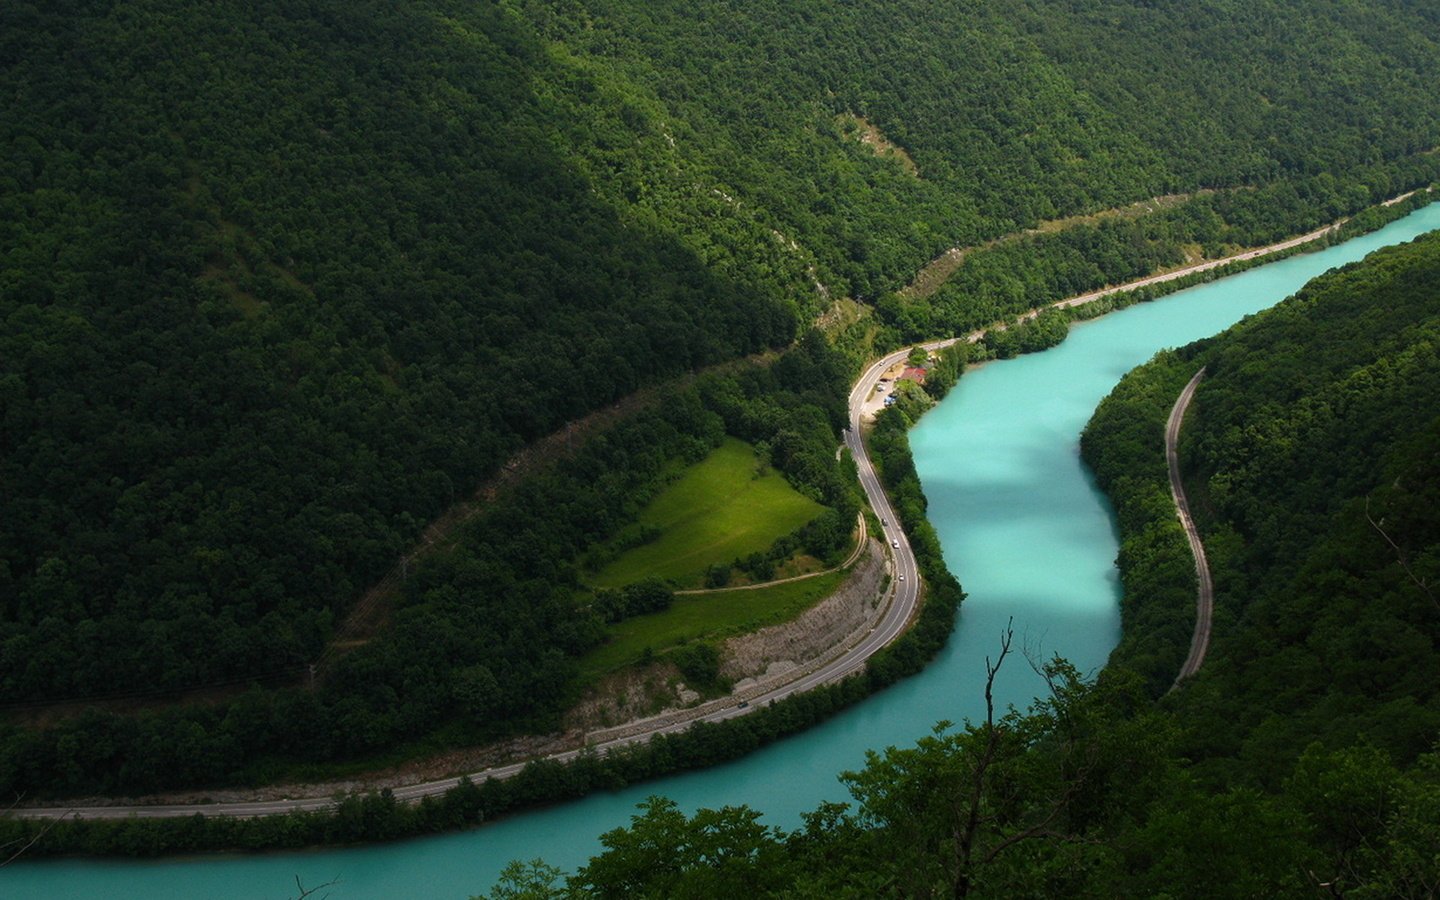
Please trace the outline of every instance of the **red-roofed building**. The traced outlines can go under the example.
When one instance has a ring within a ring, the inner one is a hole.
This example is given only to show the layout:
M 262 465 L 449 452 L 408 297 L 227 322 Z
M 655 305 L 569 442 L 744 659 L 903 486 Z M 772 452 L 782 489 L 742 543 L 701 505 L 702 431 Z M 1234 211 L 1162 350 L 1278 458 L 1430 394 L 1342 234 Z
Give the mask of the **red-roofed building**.
M 924 384 L 926 375 L 926 369 L 917 367 L 907 367 L 897 379 L 897 381 L 912 381 L 918 384 Z

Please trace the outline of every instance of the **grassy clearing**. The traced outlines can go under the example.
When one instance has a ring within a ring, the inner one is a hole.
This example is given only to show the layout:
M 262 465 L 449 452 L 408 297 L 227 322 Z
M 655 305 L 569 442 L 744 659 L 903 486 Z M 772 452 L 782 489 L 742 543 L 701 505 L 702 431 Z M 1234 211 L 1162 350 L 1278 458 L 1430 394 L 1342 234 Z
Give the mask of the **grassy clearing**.
M 671 580 L 683 586 L 698 585 L 705 570 L 712 564 L 723 563 L 768 549 L 776 539 L 792 532 L 818 515 L 824 507 L 793 490 L 780 474 L 771 470 L 757 477 L 754 449 L 736 438 L 727 441 L 688 471 L 650 503 L 639 517 L 639 527 L 657 527 L 661 532 L 655 540 L 626 552 L 588 579 L 595 587 L 619 587 L 651 576 Z
M 685 641 L 726 637 L 789 621 L 811 606 L 833 593 L 849 574 L 845 570 L 798 581 L 750 590 L 736 589 L 701 595 L 677 597 L 672 607 L 664 612 L 632 618 L 607 627 L 611 639 L 579 660 L 583 679 L 592 679 L 641 660 L 647 647 L 656 655 Z

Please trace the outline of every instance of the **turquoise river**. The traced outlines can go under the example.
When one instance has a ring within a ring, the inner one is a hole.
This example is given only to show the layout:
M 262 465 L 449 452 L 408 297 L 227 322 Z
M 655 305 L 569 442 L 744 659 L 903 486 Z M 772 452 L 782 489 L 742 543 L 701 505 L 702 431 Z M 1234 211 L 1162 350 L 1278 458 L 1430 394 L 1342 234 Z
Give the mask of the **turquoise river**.
M 734 763 L 511 818 L 467 833 L 343 850 L 251 856 L 221 856 L 140 862 L 81 860 L 18 862 L 0 870 L 0 898 L 282 898 L 295 896 L 297 875 L 307 887 L 338 879 L 326 892 L 337 900 L 404 897 L 463 898 L 486 892 L 507 860 L 542 857 L 568 871 L 597 851 L 599 834 L 627 822 L 637 803 L 650 794 L 667 794 L 687 810 L 745 803 L 765 811 L 769 823 L 792 828 L 821 801 L 848 799 L 836 775 L 864 765 L 866 749 L 913 743 L 939 720 L 982 716 L 984 660 L 1012 616 L 1016 635 L 1033 652 L 1064 655 L 1085 672 L 1102 667 L 1118 636 L 1118 583 L 1113 561 L 1117 548 L 1111 515 L 1078 458 L 1078 435 L 1096 405 L 1126 371 L 1163 349 L 1217 333 L 1239 319 L 1276 303 L 1321 272 L 1440 226 L 1440 204 L 1433 204 L 1373 234 L 1191 289 L 1075 327 L 1066 343 L 1046 352 L 981 367 L 966 374 L 950 397 L 922 421 L 913 434 L 915 456 L 949 564 L 969 594 L 948 647 L 922 674 L 888 690 L 824 725 Z M 1041 684 L 1020 658 L 1003 671 L 997 691 L 1000 702 L 1026 706 Z

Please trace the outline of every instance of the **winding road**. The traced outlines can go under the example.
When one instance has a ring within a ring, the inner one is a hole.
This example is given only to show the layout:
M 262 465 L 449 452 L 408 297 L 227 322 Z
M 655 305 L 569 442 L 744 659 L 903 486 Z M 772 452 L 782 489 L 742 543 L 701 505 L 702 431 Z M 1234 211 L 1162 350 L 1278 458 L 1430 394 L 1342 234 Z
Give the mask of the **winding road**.
M 585 752 L 600 753 L 646 741 L 655 735 L 679 732 L 699 721 L 715 722 L 743 715 L 766 703 L 840 679 L 861 669 L 869 658 L 904 632 L 918 605 L 920 578 L 914 554 L 882 487 L 860 436 L 862 421 L 877 410 L 883 401 L 874 387 L 883 373 L 906 358 L 908 347 L 872 363 L 855 383 L 849 396 L 849 426 L 843 437 L 855 460 L 861 483 L 871 507 L 885 524 L 882 537 L 892 545 L 893 573 L 880 620 L 860 639 L 815 670 L 795 670 L 793 679 L 762 686 L 690 709 L 629 724 L 622 735 L 543 758 L 565 762 Z M 274 800 L 238 802 L 11 808 L 5 815 L 50 819 L 66 817 L 93 819 L 182 817 L 200 814 L 243 818 L 335 807 L 338 799 L 328 795 Z M 1060 301 L 1054 307 L 1078 306 L 1114 293 L 1285 250 L 1318 239 L 1338 227 L 1345 220 L 1283 242 Z M 490 778 L 504 779 L 519 773 L 530 759 L 445 779 L 392 788 L 395 798 L 409 802 L 445 793 L 466 777 L 477 783 Z M 1179 422 L 1199 377 L 1198 373 L 1177 403 L 1167 435 L 1167 455 L 1172 460 L 1171 482 L 1196 558 L 1204 595 L 1209 598 L 1209 573 L 1175 473 L 1171 432 L 1178 434 Z M 1204 628 L 1198 621 L 1191 652 L 1176 682 L 1193 675 L 1203 660 L 1209 636 L 1209 600 L 1199 603 Z M 923 343 L 931 351 L 964 341 L 973 343 L 985 335 L 982 329 L 967 335 Z
M 747 714 L 765 704 L 843 678 L 860 670 L 869 658 L 904 632 L 918 604 L 920 580 L 914 555 L 885 494 L 859 434 L 871 386 L 880 373 L 905 357 L 907 351 L 898 351 L 870 366 L 850 394 L 850 424 L 844 441 L 854 456 L 862 485 L 873 510 L 887 524 L 882 533 L 893 554 L 893 570 L 885 609 L 879 621 L 859 640 L 813 671 L 795 670 L 796 677 L 743 692 L 687 710 L 669 713 L 636 723 L 632 732 L 543 758 L 567 763 L 584 752 L 602 753 L 650 740 L 652 736 L 681 732 L 698 721 L 717 722 Z M 77 818 L 92 819 L 184 817 L 201 813 L 214 816 L 251 817 L 332 808 L 338 799 L 329 795 L 240 802 L 11 808 L 9 815 L 32 818 Z M 413 803 L 424 797 L 440 795 L 458 785 L 463 776 L 478 784 L 490 778 L 503 779 L 519 773 L 531 760 L 526 760 L 445 779 L 392 788 L 395 799 Z
M 1187 537 L 1194 559 L 1197 578 L 1196 620 L 1189 653 L 1170 690 L 1174 690 L 1183 681 L 1195 675 L 1204 661 L 1210 636 L 1213 607 L 1213 585 L 1203 545 L 1192 519 L 1180 474 L 1178 460 L 1178 437 L 1186 413 L 1205 371 L 1203 366 L 1190 380 L 1180 394 L 1167 419 L 1165 435 L 1165 449 L 1170 487 L 1179 519 Z

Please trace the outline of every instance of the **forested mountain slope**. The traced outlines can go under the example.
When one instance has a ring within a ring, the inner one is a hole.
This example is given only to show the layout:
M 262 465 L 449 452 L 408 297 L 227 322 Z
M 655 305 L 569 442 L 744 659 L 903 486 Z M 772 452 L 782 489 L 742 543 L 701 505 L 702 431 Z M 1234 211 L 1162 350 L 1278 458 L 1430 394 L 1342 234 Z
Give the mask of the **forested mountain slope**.
M 1430 235 L 1324 277 L 1259 319 L 1154 366 L 1138 380 L 1157 386 L 1184 371 L 1208 366 L 1182 444 L 1182 465 L 1216 580 L 1218 656 L 1179 700 L 1206 755 L 1233 758 L 1243 764 L 1230 775 L 1275 781 L 1306 739 L 1343 744 L 1360 736 L 1403 759 L 1432 746 L 1440 732 L 1440 593 L 1440 521 L 1435 500 L 1440 424 L 1434 401 L 1440 394 L 1440 236 Z M 1091 429 L 1103 482 L 1113 483 L 1130 448 L 1104 435 L 1119 414 L 1133 419 L 1134 409 L 1102 410 Z M 1141 579 L 1184 583 L 1178 572 L 1143 551 L 1139 532 L 1132 532 L 1121 562 Z M 1161 599 L 1142 591 L 1125 602 L 1140 609 Z M 1157 636 L 1138 628 L 1132 648 Z
M 1119 561 L 1127 582 L 1125 637 L 1116 658 L 1144 673 L 1156 689 L 1169 683 L 1187 646 L 1195 591 L 1188 549 L 1160 499 L 1168 496 L 1163 465 L 1150 458 L 1170 403 L 1188 377 L 1203 364 L 1207 369 L 1182 435 L 1182 467 L 1216 582 L 1216 657 L 1178 700 L 1197 721 L 1196 735 L 1208 752 L 1242 757 L 1255 772 L 1286 763 L 1276 745 L 1295 746 L 1297 733 L 1339 741 L 1361 734 L 1396 754 L 1411 755 L 1430 745 L 1440 731 L 1440 656 L 1435 647 L 1440 608 L 1435 586 L 1440 523 L 1435 517 L 1437 419 L 1434 402 L 1440 389 L 1440 238 L 1432 234 L 1316 280 L 1287 302 L 1223 335 L 1167 356 L 1132 374 L 1100 408 L 1085 435 L 1085 456 L 1117 504 L 1124 540 Z
M 1330 828 L 1357 810 L 1339 811 L 1368 790 L 1374 807 L 1399 822 L 1414 813 L 1429 823 L 1407 822 L 1409 838 L 1428 842 L 1432 853 L 1395 866 L 1419 865 L 1425 876 L 1395 889 L 1408 897 L 1434 890 L 1435 751 L 1440 734 L 1440 508 L 1438 504 L 1440 429 L 1440 234 L 1431 234 L 1321 277 L 1284 303 L 1214 338 L 1163 356 L 1130 374 L 1100 408 L 1085 434 L 1084 453 L 1115 502 L 1121 523 L 1125 637 L 1111 665 L 1139 671 L 1157 692 L 1169 683 L 1186 651 L 1194 608 L 1194 576 L 1188 550 L 1169 507 L 1161 438 L 1166 413 L 1180 387 L 1202 364 L 1208 368 L 1182 432 L 1181 462 L 1192 509 L 1202 530 L 1216 586 L 1215 634 L 1200 675 L 1165 700 L 1181 725 L 1179 745 L 1200 784 L 1213 788 L 1241 785 L 1267 791 L 1333 789 Z M 1411 770 L 1432 799 L 1407 812 L 1357 769 L 1321 775 L 1314 765 L 1322 751 L 1355 754 L 1349 766 L 1387 773 L 1428 753 L 1430 761 Z M 1405 835 L 1370 830 L 1385 818 L 1366 816 L 1347 837 L 1329 836 L 1360 858 Z
M 335 5 L 309 16 L 243 3 L 198 14 L 182 4 L 108 4 L 69 13 L 6 5 L 7 159 L 14 163 L 5 191 L 5 401 L 3 609 L 13 638 L 5 643 L 3 682 L 11 699 L 130 687 L 181 685 L 313 658 L 335 613 L 390 565 L 425 521 L 469 489 L 519 445 L 654 378 L 788 341 L 798 318 L 778 286 L 718 276 L 656 225 L 622 221 L 555 144 L 567 120 L 535 96 L 536 69 L 561 77 L 517 20 L 490 6 L 472 6 L 466 28 L 433 10 Z
M 1174 214 L 1162 240 L 1203 239 L 1222 225 L 1247 235 L 1296 231 L 1435 176 L 1440 104 L 1427 79 L 1440 68 L 1436 13 L 1404 3 L 1078 4 L 611 2 L 219 3 L 197 7 L 168 0 L 97 1 L 0 7 L 0 316 L 0 690 L 11 702 L 173 688 L 292 669 L 314 660 L 353 600 L 412 544 L 427 521 L 473 488 L 517 447 L 652 380 L 789 342 L 835 295 L 879 299 L 942 249 L 1007 233 L 1041 219 L 1199 187 L 1234 188 Z M 571 620 L 565 540 L 540 570 L 525 566 L 523 535 L 472 589 L 493 599 L 523 584 L 546 601 L 465 608 L 541 658 L 564 659 L 586 644 L 583 634 L 550 635 Z M 433 727 L 459 701 L 447 694 L 415 714 L 396 664 L 369 661 L 345 675 L 351 719 L 378 725 L 367 747 Z M 797 382 L 821 410 L 838 399 L 832 361 L 814 352 Z M 576 508 L 565 526 L 581 546 L 625 514 L 620 504 L 604 517 Z M 915 172 L 859 142 L 860 116 L 913 157 Z M 471 647 L 435 662 L 442 684 L 497 658 Z M 713 420 L 682 410 L 680 435 L 710 434 Z M 963 319 L 970 295 L 953 294 L 937 323 Z M 530 660 L 544 683 L 564 680 L 564 666 Z M 733 403 L 718 412 L 731 428 L 748 427 Z M 434 645 L 406 623 L 405 647 Z M 757 380 L 756 394 L 790 386 Z
M 1120 509 L 1126 640 L 1097 681 L 1087 684 L 1062 660 L 1044 667 L 1052 691 L 1025 714 L 1013 711 L 871 755 L 862 771 L 842 775 L 854 804 L 824 804 L 793 832 L 766 829 L 748 807 L 685 813 L 663 798 L 650 799 L 627 827 L 603 835 L 604 850 L 568 878 L 542 864 L 513 864 L 491 898 L 522 887 L 539 897 L 716 896 L 1195 897 L 1320 896 L 1430 898 L 1440 883 L 1440 646 L 1440 455 L 1440 232 L 1320 277 L 1283 303 L 1210 340 L 1165 355 L 1130 374 L 1103 404 L 1085 435 L 1085 453 Z M 1157 703 L 1137 670 L 1163 691 L 1185 654 L 1195 578 L 1167 491 L 1162 431 L 1175 394 L 1201 364 L 1209 366 L 1183 435 L 1192 506 L 1201 510 L 1218 587 L 1217 637 L 1199 675 Z

